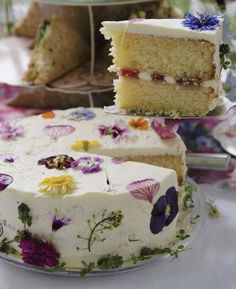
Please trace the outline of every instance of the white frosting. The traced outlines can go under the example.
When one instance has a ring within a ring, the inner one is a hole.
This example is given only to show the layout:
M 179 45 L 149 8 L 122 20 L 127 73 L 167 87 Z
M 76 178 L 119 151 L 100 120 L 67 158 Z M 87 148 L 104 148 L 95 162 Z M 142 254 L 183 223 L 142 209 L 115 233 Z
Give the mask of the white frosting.
M 175 238 L 176 230 L 177 215 L 173 222 L 161 232 L 155 235 L 151 233 L 149 226 L 153 205 L 160 196 L 164 195 L 171 186 L 177 187 L 177 179 L 174 171 L 144 164 L 131 162 L 126 162 L 122 164 L 113 164 L 110 157 L 103 157 L 102 171 L 94 174 L 85 175 L 79 170 L 68 169 L 64 171 L 53 169 L 48 169 L 43 165 L 38 165 L 38 160 L 62 152 L 71 156 L 76 159 L 89 155 L 85 153 L 73 153 L 66 145 L 68 139 L 72 140 L 71 136 L 63 137 L 56 145 L 51 141 L 45 141 L 40 128 L 49 121 L 38 117 L 22 120 L 23 125 L 28 123 L 24 137 L 15 140 L 0 144 L 1 150 L 7 150 L 7 146 L 14 149 L 17 159 L 13 164 L 0 163 L 0 171 L 13 177 L 14 181 L 0 195 L 0 221 L 3 226 L 4 232 L 3 236 L 11 240 L 16 234 L 17 230 L 23 230 L 23 225 L 18 218 L 17 207 L 23 202 L 31 209 L 32 225 L 29 230 L 44 240 L 51 240 L 61 257 L 61 261 L 65 261 L 67 266 L 80 266 L 82 260 L 87 262 L 92 261 L 96 262 L 99 258 L 110 253 L 122 255 L 124 259 L 129 259 L 131 253 L 138 254 L 141 248 L 145 246 L 154 247 L 164 247 Z M 121 210 L 124 217 L 120 225 L 112 230 L 105 230 L 101 237 L 105 239 L 103 242 L 96 240 L 91 248 L 91 253 L 87 251 L 88 241 L 77 237 L 77 235 L 88 238 L 90 231 L 87 220 L 92 219 L 94 214 L 97 221 L 101 220 L 101 215 L 105 209 L 109 212 Z M 75 188 L 72 193 L 62 197 L 47 195 L 39 191 L 39 183 L 45 178 L 67 174 L 73 177 L 75 181 Z M 149 178 L 157 180 L 160 184 L 160 188 L 152 203 L 134 198 L 127 189 L 127 185 L 134 181 Z M 55 215 L 71 219 L 68 225 L 52 234 L 52 220 Z M 106 179 L 105 168 L 109 177 L 113 190 L 108 190 Z M 25 145 L 29 150 L 29 141 L 32 148 L 29 155 L 25 150 Z M 140 240 L 136 242 L 129 241 L 130 238 Z M 57 146 L 61 148 L 54 151 Z M 12 244 L 18 250 L 17 245 Z M 78 252 L 77 247 L 82 248 Z M 36 132 L 38 137 L 32 132 Z
M 52 119 L 43 119 L 42 116 L 35 116 L 22 119 L 15 122 L 16 125 L 22 125 L 24 128 L 24 137 L 17 139 L 17 143 L 14 141 L 0 141 L 0 151 L 19 155 L 23 153 L 30 156 L 42 154 L 43 151 L 45 155 L 65 154 L 66 151 L 70 150 L 71 145 L 77 140 L 97 140 L 101 143 L 101 147 L 88 152 L 117 157 L 152 156 L 168 154 L 181 156 L 185 153 L 186 148 L 183 142 L 179 136 L 175 138 L 167 140 L 161 139 L 158 134 L 151 129 L 149 124 L 149 130 L 138 130 L 134 129 L 127 124 L 132 117 L 107 114 L 101 109 L 96 108 L 91 110 L 97 115 L 94 119 L 87 121 L 78 121 L 68 120 L 69 114 L 77 109 L 71 109 L 63 111 L 55 111 L 56 117 Z M 120 120 L 122 119 L 129 130 L 130 133 L 128 138 L 120 141 L 114 141 L 111 136 L 105 136 L 101 137 L 97 128 L 100 125 L 111 125 Z M 57 140 L 53 140 L 43 132 L 43 128 L 48 125 L 72 125 L 76 130 L 67 137 L 62 137 Z
M 139 78 L 140 79 L 150 81 L 152 80 L 152 77 L 150 73 L 144 72 L 139 72 L 138 76 Z

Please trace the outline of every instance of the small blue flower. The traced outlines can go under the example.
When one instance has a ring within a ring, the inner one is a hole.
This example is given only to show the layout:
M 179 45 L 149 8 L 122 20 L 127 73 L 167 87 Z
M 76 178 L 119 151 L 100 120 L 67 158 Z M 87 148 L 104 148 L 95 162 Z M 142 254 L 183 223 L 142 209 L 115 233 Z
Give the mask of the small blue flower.
M 90 120 L 96 117 L 95 113 L 90 110 L 86 108 L 79 107 L 79 108 L 70 113 L 68 117 L 69 120 L 81 121 L 82 120 Z
M 190 13 L 187 13 L 183 22 L 182 22 L 184 26 L 189 28 L 192 30 L 198 30 L 202 31 L 211 30 L 215 30 L 218 26 L 222 25 L 220 23 L 219 16 L 215 15 L 211 15 L 203 13 L 204 14 L 198 13 L 196 14 L 200 17 L 196 17 Z
M 176 187 L 170 187 L 167 191 L 165 195 L 161 196 L 154 205 L 151 213 L 150 228 L 150 229 L 153 234 L 157 234 L 162 231 L 165 226 L 167 226 L 172 223 L 172 222 L 178 213 L 179 210 L 178 205 L 178 193 L 175 188 Z

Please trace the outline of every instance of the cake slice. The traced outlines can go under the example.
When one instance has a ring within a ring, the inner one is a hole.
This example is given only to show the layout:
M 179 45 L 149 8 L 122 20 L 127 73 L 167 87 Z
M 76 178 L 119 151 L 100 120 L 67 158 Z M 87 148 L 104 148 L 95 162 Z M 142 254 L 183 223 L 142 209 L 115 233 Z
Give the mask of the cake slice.
M 103 109 L 97 108 L 83 108 L 79 107 L 62 111 L 54 111 L 44 114 L 23 119 L 16 122 L 16 126 L 24 126 L 24 137 L 18 140 L 19 145 L 17 149 L 21 150 L 17 152 L 14 142 L 9 142 L 5 143 L 5 153 L 14 152 L 18 154 L 24 153 L 28 155 L 40 155 L 43 150 L 47 155 L 63 154 L 67 151 L 76 152 L 86 152 L 109 156 L 115 158 L 113 162 L 120 162 L 119 159 L 146 163 L 163 167 L 175 170 L 177 174 L 180 186 L 184 186 L 186 170 L 185 154 L 186 148 L 179 135 L 176 134 L 177 126 L 171 127 L 164 124 L 163 120 L 113 115 L 104 113 Z M 57 134 L 70 132 L 71 128 L 74 131 L 67 137 L 58 137 Z
M 114 57 L 113 64 L 110 68 L 111 71 L 118 73 L 118 78 L 114 82 L 116 94 L 115 102 L 118 107 L 129 111 L 159 114 L 175 116 L 192 116 L 197 115 L 201 116 L 205 115 L 216 107 L 220 102 L 221 87 L 220 78 L 220 62 L 219 53 L 222 34 L 222 19 L 216 16 L 202 15 L 201 14 L 196 17 L 188 13 L 185 19 L 139 19 L 132 21 L 122 21 L 118 22 L 106 21 L 102 23 L 103 27 L 101 31 L 107 39 L 112 39 L 112 44 L 111 53 Z
M 76 31 L 70 24 L 55 16 L 49 21 L 44 21 L 40 26 L 37 33 L 36 42 L 28 68 L 24 76 L 24 80 L 36 84 L 41 85 L 49 83 L 80 64 L 85 60 L 89 58 L 90 52 L 89 46 L 82 36 L 80 32 Z

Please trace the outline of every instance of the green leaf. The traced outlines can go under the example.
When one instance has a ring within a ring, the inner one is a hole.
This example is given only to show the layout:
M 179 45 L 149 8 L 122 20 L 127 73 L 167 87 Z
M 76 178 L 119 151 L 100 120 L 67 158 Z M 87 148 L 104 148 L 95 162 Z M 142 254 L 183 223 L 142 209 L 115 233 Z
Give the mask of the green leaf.
M 18 217 L 24 225 L 24 226 L 28 225 L 30 227 L 32 224 L 32 216 L 30 214 L 30 209 L 26 204 L 22 203 L 22 204 L 18 206 Z
M 81 263 L 83 267 L 81 268 L 80 272 L 80 276 L 82 277 L 91 272 L 92 272 L 95 266 L 95 263 L 93 262 L 85 263 L 87 262 L 83 261 Z
M 98 268 L 102 269 L 103 270 L 116 269 L 122 266 L 123 262 L 123 257 L 118 255 L 115 255 L 113 256 L 109 254 L 106 256 L 105 256 L 98 260 L 97 264 Z

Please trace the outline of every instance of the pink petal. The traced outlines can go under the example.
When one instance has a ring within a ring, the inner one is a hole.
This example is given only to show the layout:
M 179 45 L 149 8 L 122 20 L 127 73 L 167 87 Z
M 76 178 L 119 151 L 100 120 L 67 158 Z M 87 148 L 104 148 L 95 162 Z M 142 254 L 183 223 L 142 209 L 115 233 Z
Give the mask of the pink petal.
M 149 201 L 151 204 L 153 200 L 159 190 L 160 186 L 159 182 L 153 179 L 143 179 L 145 180 L 141 180 L 135 181 L 131 183 L 127 186 L 127 188 L 134 198 L 142 200 Z
M 44 130 L 44 133 L 51 137 L 56 139 L 60 137 L 68 135 L 75 131 L 75 128 L 69 125 L 56 125 L 52 126 L 48 125 L 49 126 L 44 127 L 43 132 Z
M 165 121 L 163 118 L 155 118 L 157 119 L 153 119 L 151 125 L 152 129 L 163 139 L 168 139 L 175 138 L 176 136 L 177 131 L 179 127 L 178 124 L 176 124 L 173 126 L 166 126 Z

